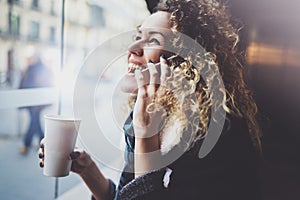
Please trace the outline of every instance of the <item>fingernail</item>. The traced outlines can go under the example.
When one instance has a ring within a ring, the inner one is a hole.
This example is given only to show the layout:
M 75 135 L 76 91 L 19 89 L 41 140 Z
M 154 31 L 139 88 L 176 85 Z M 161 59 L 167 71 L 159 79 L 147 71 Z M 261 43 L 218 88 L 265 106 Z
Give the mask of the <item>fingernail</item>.
M 40 145 L 40 148 L 44 148 L 44 144 L 42 142 Z
M 39 164 L 42 169 L 44 167 L 44 163 L 42 162 L 39 163 Z
M 73 152 L 71 153 L 70 154 L 70 158 L 73 160 L 78 158 L 80 154 L 79 152 Z
M 43 158 L 44 157 L 43 153 L 39 153 L 39 158 Z
M 166 59 L 166 58 L 165 54 L 163 54 L 160 56 L 164 59 Z

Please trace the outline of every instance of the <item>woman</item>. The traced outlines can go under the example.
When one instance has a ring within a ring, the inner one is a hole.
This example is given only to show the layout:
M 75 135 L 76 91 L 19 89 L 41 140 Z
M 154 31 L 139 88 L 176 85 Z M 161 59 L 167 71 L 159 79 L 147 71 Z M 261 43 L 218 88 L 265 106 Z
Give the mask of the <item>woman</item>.
M 256 167 L 257 156 L 255 150 L 260 150 L 259 130 L 255 119 L 256 107 L 245 85 L 243 78 L 242 56 L 236 47 L 238 40 L 237 29 L 230 24 L 230 19 L 222 5 L 213 0 L 199 0 L 195 1 L 181 0 L 168 0 L 160 3 L 157 8 L 157 12 L 148 17 L 138 29 L 135 40 L 128 50 L 128 74 L 123 78 L 122 91 L 134 94 L 131 103 L 133 111 L 127 119 L 124 127 L 127 147 L 126 164 L 117 189 L 112 181 L 104 177 L 94 162 L 86 152 L 72 152 L 70 156 L 73 161 L 71 170 L 80 175 L 93 194 L 94 199 L 233 199 L 259 199 L 259 191 Z M 216 112 L 226 113 L 226 120 L 220 137 L 208 155 L 200 159 L 199 152 L 205 138 L 209 137 L 209 122 L 218 121 L 212 114 Z M 177 33 L 185 34 L 194 40 L 205 49 L 206 53 L 191 47 L 182 35 Z M 168 51 L 168 46 L 172 46 L 172 52 Z M 166 163 L 166 159 L 171 161 Z

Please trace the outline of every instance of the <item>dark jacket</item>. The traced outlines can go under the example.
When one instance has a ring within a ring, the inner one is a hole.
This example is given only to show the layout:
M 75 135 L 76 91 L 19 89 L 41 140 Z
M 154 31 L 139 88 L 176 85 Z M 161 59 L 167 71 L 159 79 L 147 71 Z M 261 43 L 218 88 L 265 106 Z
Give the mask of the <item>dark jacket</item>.
M 181 200 L 196 200 L 200 199 L 209 200 L 257 200 L 261 199 L 260 192 L 258 170 L 258 156 L 254 148 L 249 135 L 247 126 L 244 120 L 233 118 L 226 123 L 221 136 L 212 151 L 205 157 L 201 159 L 198 158 L 198 152 L 202 142 L 200 141 L 189 151 L 185 153 L 178 159 L 167 167 L 159 170 L 150 172 L 135 179 L 133 173 L 123 172 L 116 193 L 113 190 L 116 187 L 112 184 L 112 195 L 116 199 L 127 200 L 131 199 L 140 200 L 156 200 L 160 199 Z M 125 131 L 126 135 L 127 151 L 125 158 L 126 162 L 125 168 L 133 168 L 134 137 L 129 132 L 133 130 L 128 124 L 132 124 L 130 117 L 125 124 L 127 124 Z M 170 169 L 172 170 L 167 188 L 164 184 L 164 178 L 166 178 L 166 171 Z

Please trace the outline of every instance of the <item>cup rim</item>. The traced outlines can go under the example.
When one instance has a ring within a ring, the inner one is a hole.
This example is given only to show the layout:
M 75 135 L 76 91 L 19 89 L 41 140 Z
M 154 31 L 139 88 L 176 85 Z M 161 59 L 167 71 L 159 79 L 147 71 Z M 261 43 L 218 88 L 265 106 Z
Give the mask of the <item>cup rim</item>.
M 48 119 L 60 121 L 70 121 L 75 122 L 73 121 L 77 122 L 80 122 L 81 120 L 80 118 L 76 118 L 72 116 L 56 115 L 51 114 L 47 114 L 43 116 L 45 117 L 43 118 Z

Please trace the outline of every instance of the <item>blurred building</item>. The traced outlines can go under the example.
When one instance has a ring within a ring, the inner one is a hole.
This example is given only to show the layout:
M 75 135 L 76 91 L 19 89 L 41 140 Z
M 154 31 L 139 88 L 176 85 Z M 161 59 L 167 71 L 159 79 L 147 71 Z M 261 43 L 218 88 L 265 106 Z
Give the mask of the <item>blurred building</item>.
M 148 14 L 145 2 L 140 0 L 65 0 L 65 6 L 63 11 L 63 0 L 0 0 L 0 122 L 0 145 L 10 152 L 13 156 L 2 151 L 4 157 L 7 161 L 2 163 L 10 167 L 3 170 L 0 180 L 1 195 L 0 199 L 53 199 L 50 193 L 54 192 L 53 179 L 46 179 L 35 167 L 36 152 L 31 151 L 34 159 L 26 160 L 15 155 L 20 136 L 24 133 L 29 123 L 29 116 L 24 109 L 20 110 L 18 108 L 33 105 L 40 105 L 54 103 L 54 109 L 49 113 L 57 113 L 58 94 L 56 89 L 50 88 L 18 89 L 22 74 L 27 68 L 27 57 L 36 52 L 40 53 L 47 65 L 52 68 L 57 76 L 57 81 L 61 89 L 62 114 L 65 114 L 65 109 L 69 113 L 72 108 L 72 97 L 73 83 L 77 73 L 81 67 L 85 57 L 102 42 L 122 32 L 135 29 Z M 61 73 L 61 44 L 63 40 L 63 65 L 64 69 Z M 12 137 L 15 141 L 9 150 L 6 145 Z M 61 37 L 63 15 L 64 17 L 64 41 Z M 36 186 L 41 186 L 42 190 L 35 194 Z M 17 164 L 11 163 L 11 159 L 7 160 L 7 156 L 13 158 Z M 28 166 L 23 166 L 20 160 L 28 162 Z M 27 184 L 28 176 L 32 179 L 32 184 Z M 63 183 L 58 185 L 60 192 L 64 187 Z M 12 169 L 11 165 L 16 166 L 16 170 Z M 76 183 L 72 182 L 68 186 L 72 186 Z M 88 79 L 95 77 L 94 73 Z M 70 182 L 68 178 L 64 181 Z M 102 58 L 99 57 L 99 64 Z
M 50 53 L 53 55 L 46 55 L 49 56 L 59 56 L 59 42 L 60 38 L 59 36 L 60 26 L 59 26 L 61 14 L 60 10 L 61 6 L 58 1 L 41 1 L 35 0 L 31 1 L 11 0 L 1 0 L 0 3 L 1 12 L 0 21 L 0 46 L 1 44 L 0 59 L 1 86 L 12 86 L 12 83 L 8 80 L 13 79 L 8 72 L 13 71 L 23 71 L 27 64 L 26 58 L 34 46 L 38 46 L 39 51 Z M 13 86 L 17 88 L 17 85 Z
M 0 44 L 1 48 L 0 53 L 0 84 L 1 88 L 16 87 L 17 83 L 11 84 L 10 71 L 24 71 L 27 65 L 26 59 L 32 48 L 37 49 L 54 67 L 59 68 L 60 64 L 61 22 L 62 24 L 62 0 L 0 0 Z M 65 26 L 64 49 L 65 55 L 64 60 L 66 67 L 77 68 L 87 54 L 100 43 L 112 36 L 120 32 L 134 28 L 147 14 L 145 2 L 136 0 L 123 1 L 87 0 L 65 0 Z
M 64 11 L 62 8 L 63 4 L 63 0 L 0 0 L 0 94 L 3 98 L 0 101 L 0 119 L 6 122 L 0 124 L 0 135 L 18 135 L 23 133 L 26 126 L 26 119 L 18 113 L 18 107 L 29 105 L 38 104 L 37 96 L 25 91 L 18 90 L 22 74 L 26 69 L 28 65 L 27 58 L 37 51 L 41 56 L 46 65 L 52 69 L 56 75 L 56 81 L 63 91 L 62 99 L 63 109 L 72 112 L 72 92 L 76 76 L 86 56 L 101 43 L 110 38 L 125 31 L 132 30 L 136 28 L 148 14 L 146 2 L 138 0 L 128 0 L 124 1 L 112 0 L 64 0 Z M 61 67 L 62 21 L 64 15 L 63 66 L 64 70 L 61 73 Z M 24 96 L 20 96 L 21 94 L 26 96 L 29 100 L 24 101 Z M 14 94 L 5 92 L 13 89 Z

